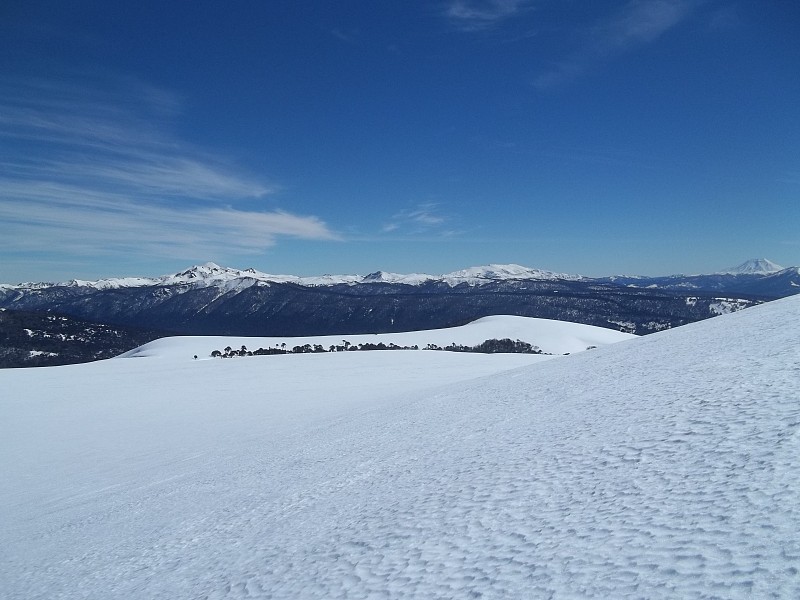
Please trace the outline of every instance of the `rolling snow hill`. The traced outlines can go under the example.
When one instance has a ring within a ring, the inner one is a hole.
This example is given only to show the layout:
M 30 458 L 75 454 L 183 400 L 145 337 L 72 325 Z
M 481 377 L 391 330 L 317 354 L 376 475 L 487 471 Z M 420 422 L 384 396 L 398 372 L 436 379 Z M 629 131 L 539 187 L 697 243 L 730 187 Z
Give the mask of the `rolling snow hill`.
M 123 357 L 157 356 L 178 358 L 184 360 L 194 355 L 207 359 L 213 350 L 220 350 L 228 346 L 237 349 L 244 345 L 251 350 L 262 348 L 272 348 L 284 344 L 289 349 L 307 344 L 320 345 L 326 350 L 332 345 L 341 345 L 344 340 L 353 345 L 368 343 L 376 344 L 380 343 L 423 348 L 430 344 L 442 347 L 452 344 L 474 346 L 491 339 L 502 339 L 521 340 L 539 348 L 546 354 L 565 354 L 583 351 L 590 347 L 596 347 L 632 338 L 637 336 L 617 331 L 577 323 L 504 315 L 481 318 L 464 326 L 441 329 L 396 333 L 347 335 L 342 336 L 270 337 L 239 337 L 205 336 L 169 337 L 157 340 L 125 353 Z
M 457 354 L 442 352 L 360 352 L 199 361 L 167 356 L 109 360 L 85 365 L 1 371 L 0 477 L 0 583 L 5 598 L 66 598 L 510 598 L 793 598 L 800 597 L 800 387 L 800 297 L 793 297 L 652 335 L 503 372 L 538 356 Z

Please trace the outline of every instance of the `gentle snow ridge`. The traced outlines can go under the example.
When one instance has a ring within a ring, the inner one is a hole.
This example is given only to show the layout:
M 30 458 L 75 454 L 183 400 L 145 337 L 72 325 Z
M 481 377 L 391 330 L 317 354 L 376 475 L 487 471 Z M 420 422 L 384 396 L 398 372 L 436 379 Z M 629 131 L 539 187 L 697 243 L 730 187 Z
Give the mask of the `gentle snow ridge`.
M 544 319 L 504 315 L 483 317 L 464 326 L 441 329 L 394 333 L 290 337 L 177 336 L 157 340 L 123 354 L 124 358 L 149 356 L 170 357 L 182 359 L 195 355 L 205 358 L 214 350 L 221 350 L 228 346 L 238 350 L 243 344 L 250 350 L 286 345 L 289 349 L 307 344 L 323 346 L 326 350 L 332 345 L 341 345 L 345 339 L 354 346 L 363 343 L 393 343 L 399 346 L 417 346 L 424 349 L 429 343 L 442 347 L 452 344 L 475 346 L 489 339 L 501 339 L 505 338 L 527 342 L 550 354 L 573 353 L 637 337 L 631 334 L 605 328 L 576 323 Z
M 656 334 L 470 381 L 510 364 L 507 357 L 427 352 L 360 352 L 211 361 L 114 360 L 84 365 L 0 371 L 0 465 L 1 590 L 8 599 L 81 598 L 499 598 L 800 598 L 800 388 L 800 295 Z

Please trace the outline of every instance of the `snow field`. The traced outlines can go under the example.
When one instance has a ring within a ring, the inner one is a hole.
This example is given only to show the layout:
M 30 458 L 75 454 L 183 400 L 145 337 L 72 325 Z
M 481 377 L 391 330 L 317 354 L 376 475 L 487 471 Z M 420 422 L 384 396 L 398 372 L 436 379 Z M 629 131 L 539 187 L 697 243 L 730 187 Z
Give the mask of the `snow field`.
M 65 367 L 0 372 L 4 418 L 0 424 L 0 460 L 7 478 L 0 482 L 0 587 L 9 598 L 586 598 L 800 598 L 800 468 L 800 296 L 631 341 L 490 375 L 532 355 L 491 356 L 440 352 L 364 352 L 201 361 L 157 357 Z

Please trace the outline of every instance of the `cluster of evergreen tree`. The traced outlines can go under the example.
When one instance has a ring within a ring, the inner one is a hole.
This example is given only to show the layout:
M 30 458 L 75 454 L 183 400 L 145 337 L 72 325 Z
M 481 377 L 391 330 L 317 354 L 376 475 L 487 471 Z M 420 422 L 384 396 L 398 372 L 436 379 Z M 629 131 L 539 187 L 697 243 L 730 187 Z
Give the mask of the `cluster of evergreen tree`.
M 223 351 L 215 350 L 211 353 L 211 357 L 220 358 L 229 358 L 245 356 L 338 352 L 351 351 L 394 350 L 419 350 L 419 345 L 407 346 L 402 346 L 392 343 L 362 343 L 355 345 L 344 339 L 342 345 L 330 345 L 327 349 L 318 344 L 310 344 L 300 345 L 288 348 L 285 343 L 278 344 L 274 347 L 249 350 L 243 345 L 239 351 L 228 346 Z M 470 346 L 453 343 L 443 347 L 433 344 L 427 344 L 424 349 L 429 350 L 460 352 L 545 354 L 540 348 L 524 341 L 505 339 L 489 339 L 475 346 Z
M 475 346 L 471 346 L 461 345 L 454 343 L 444 347 L 439 347 L 433 344 L 428 344 L 425 349 L 432 350 L 440 350 L 456 352 L 493 353 L 511 353 L 534 354 L 545 354 L 540 348 L 529 343 L 518 340 L 512 340 L 507 337 L 502 339 L 489 339 Z

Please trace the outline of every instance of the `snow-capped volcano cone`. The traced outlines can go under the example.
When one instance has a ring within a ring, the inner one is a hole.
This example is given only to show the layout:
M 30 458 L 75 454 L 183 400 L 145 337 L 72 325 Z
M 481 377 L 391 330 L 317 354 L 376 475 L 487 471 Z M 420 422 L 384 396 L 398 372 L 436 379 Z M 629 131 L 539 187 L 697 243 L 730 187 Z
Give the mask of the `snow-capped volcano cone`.
M 785 268 L 765 258 L 756 258 L 754 259 L 750 259 L 737 266 L 724 271 L 724 273 L 737 274 L 767 274 L 777 272 Z

